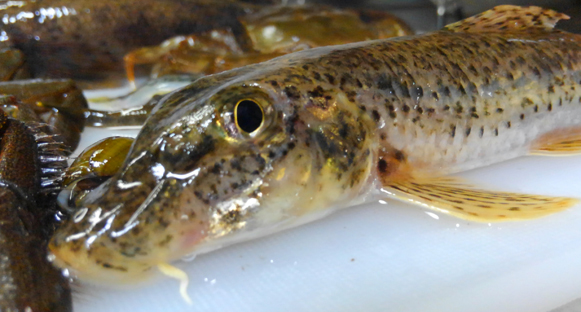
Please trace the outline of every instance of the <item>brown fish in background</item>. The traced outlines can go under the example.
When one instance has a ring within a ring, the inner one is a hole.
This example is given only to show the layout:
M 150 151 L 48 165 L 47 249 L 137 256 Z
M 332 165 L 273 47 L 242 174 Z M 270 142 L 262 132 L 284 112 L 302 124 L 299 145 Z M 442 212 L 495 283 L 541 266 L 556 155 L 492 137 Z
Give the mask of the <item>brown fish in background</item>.
M 123 70 L 123 56 L 131 50 L 140 47 L 158 44 L 170 37 L 181 34 L 185 35 L 224 27 L 239 28 L 238 17 L 254 11 L 261 6 L 241 1 L 229 0 L 216 1 L 212 0 L 167 0 L 163 1 L 147 0 L 38 0 L 36 1 L 8 1 L 0 6 L 0 47 L 17 48 L 25 54 L 30 69 L 34 77 L 99 79 Z M 248 1 L 256 3 L 271 3 L 274 1 Z
M 85 125 L 85 112 L 88 106 L 82 92 L 73 80 L 49 80 L 33 79 L 31 80 L 24 80 L 0 82 L 0 96 L 3 96 L 3 101 L 0 101 L 0 107 L 12 117 L 26 123 L 31 122 L 44 122 L 50 126 L 46 131 L 52 134 L 61 135 L 70 153 L 76 148 Z
M 134 80 L 134 68 L 136 64 L 154 63 L 152 77 L 178 73 L 212 74 L 231 69 L 268 60 L 289 53 L 311 48 L 369 40 L 382 39 L 413 34 L 412 30 L 401 20 L 387 12 L 367 10 L 348 10 L 310 4 L 308 5 L 295 5 L 269 6 L 239 18 L 241 28 L 238 33 L 233 29 L 215 29 L 211 31 L 185 36 L 180 36 L 168 39 L 158 46 L 141 48 L 131 52 L 125 56 L 127 75 L 130 81 Z M 248 38 L 243 45 L 236 41 L 237 37 Z
M 9 118 L 0 111 L 0 128 L 2 135 L 0 148 L 0 311 L 72 311 L 72 301 L 68 279 L 47 260 L 46 245 L 54 227 L 54 206 L 54 200 L 49 200 L 53 195 L 42 186 L 50 184 L 47 179 L 57 179 L 58 172 L 62 173 L 66 164 L 65 159 L 57 147 L 63 145 L 52 136 L 41 132 L 42 126 L 33 126 L 35 130 L 19 121 Z
M 16 49 L 5 48 L 7 49 L 0 49 L 0 64 L 3 64 L 0 67 L 0 81 L 7 81 L 30 78 L 27 66 L 25 62 L 25 57 L 23 53 Z
M 199 254 L 309 222 L 342 208 L 380 198 L 395 198 L 465 219 L 486 222 L 520 220 L 545 216 L 577 204 L 577 199 L 484 190 L 445 175 L 492 164 L 528 154 L 568 154 L 581 152 L 581 36 L 553 29 L 555 23 L 566 15 L 536 7 L 502 6 L 425 35 L 318 48 L 289 54 L 269 61 L 202 78 L 162 99 L 138 136 L 121 171 L 87 196 L 75 217 L 57 231 L 50 244 L 56 263 L 84 279 L 106 282 L 132 281 L 141 278 L 154 267 L 182 280 L 182 295 L 187 276 L 166 263 L 190 254 Z

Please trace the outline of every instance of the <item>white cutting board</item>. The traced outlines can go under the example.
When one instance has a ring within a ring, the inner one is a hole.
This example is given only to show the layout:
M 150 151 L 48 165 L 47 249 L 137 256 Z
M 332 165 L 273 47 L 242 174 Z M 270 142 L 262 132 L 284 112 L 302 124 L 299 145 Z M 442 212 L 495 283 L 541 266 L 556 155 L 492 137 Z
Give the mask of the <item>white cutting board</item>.
M 538 220 L 490 225 L 468 222 L 427 211 L 409 204 L 388 200 L 386 204 L 378 203 L 349 208 L 322 220 L 268 237 L 229 247 L 201 256 L 190 262 L 176 263 L 191 277 L 188 292 L 194 303 L 189 307 L 178 294 L 178 282 L 162 276 L 148 284 L 126 289 L 78 284 L 74 299 L 75 311 L 84 312 L 123 311 L 325 311 L 484 311 L 545 312 L 581 296 L 581 206 Z M 461 174 L 470 180 L 502 190 L 566 196 L 581 197 L 581 156 L 566 157 L 526 157 Z M 105 131 L 89 127 L 84 135 L 81 147 L 109 135 L 134 135 L 136 131 L 113 130 Z

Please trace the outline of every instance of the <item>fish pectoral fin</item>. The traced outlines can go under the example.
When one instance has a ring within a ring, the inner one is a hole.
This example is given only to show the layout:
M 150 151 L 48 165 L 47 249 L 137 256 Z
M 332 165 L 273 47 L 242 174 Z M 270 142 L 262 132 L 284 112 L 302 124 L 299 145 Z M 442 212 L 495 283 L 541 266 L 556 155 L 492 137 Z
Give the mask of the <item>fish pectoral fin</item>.
M 383 192 L 397 199 L 449 214 L 456 217 L 473 221 L 484 222 L 493 222 L 512 221 L 537 218 L 564 210 L 576 204 L 578 200 L 573 198 L 544 196 L 482 190 L 470 185 L 455 178 L 412 178 L 401 181 L 396 181 L 384 186 Z
M 564 156 L 581 154 L 581 127 L 574 127 L 570 128 L 555 130 L 543 135 L 532 143 L 530 154 L 535 155 L 558 156 Z
M 551 31 L 559 20 L 566 20 L 570 18 L 569 16 L 552 10 L 534 6 L 523 7 L 511 5 L 501 5 L 489 10 L 469 18 L 445 26 L 444 30 L 455 32 L 470 32 L 474 33 L 483 32 L 497 32 L 511 30 L 521 30 L 535 28 L 540 30 Z

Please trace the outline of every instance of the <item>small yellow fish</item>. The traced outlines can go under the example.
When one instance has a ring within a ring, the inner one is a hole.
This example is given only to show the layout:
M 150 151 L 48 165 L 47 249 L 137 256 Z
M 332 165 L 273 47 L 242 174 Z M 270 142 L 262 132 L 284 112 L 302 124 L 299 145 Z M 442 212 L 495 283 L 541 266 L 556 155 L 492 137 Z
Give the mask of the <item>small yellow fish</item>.
M 553 29 L 555 22 L 568 16 L 536 7 L 500 6 L 435 32 L 416 36 L 319 48 L 290 54 L 269 61 L 205 77 L 161 100 L 136 140 L 120 172 L 87 196 L 78 212 L 55 235 L 50 245 L 59 265 L 88 280 L 114 282 L 136 280 L 155 267 L 184 280 L 183 276 L 165 264 L 192 253 L 198 254 L 309 222 L 342 208 L 379 198 L 396 198 L 467 219 L 485 222 L 530 219 L 560 211 L 576 204 L 577 199 L 499 192 L 480 189 L 444 176 L 529 154 L 568 154 L 581 152 L 581 36 Z

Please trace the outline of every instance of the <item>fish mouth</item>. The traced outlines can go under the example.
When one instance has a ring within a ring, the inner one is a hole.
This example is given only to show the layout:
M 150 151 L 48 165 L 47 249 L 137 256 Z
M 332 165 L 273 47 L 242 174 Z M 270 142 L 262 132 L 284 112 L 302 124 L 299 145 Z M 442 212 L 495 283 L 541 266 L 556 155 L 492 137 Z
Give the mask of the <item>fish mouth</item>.
M 59 244 L 53 239 L 49 244 L 49 259 L 56 267 L 60 268 L 70 276 L 90 283 L 99 284 L 132 284 L 149 278 L 150 274 L 147 274 L 153 266 L 149 264 L 114 254 L 111 250 L 98 246 L 94 246 L 90 249 L 78 248 L 76 244 L 64 243 Z M 94 254 L 101 254 L 98 258 L 93 257 Z M 99 259 L 108 259 L 106 260 L 97 260 Z
M 55 266 L 65 270 L 72 276 L 91 283 L 105 284 L 128 283 L 145 279 L 149 270 L 155 265 L 149 257 L 141 257 L 134 254 L 130 254 L 119 248 L 119 240 L 124 238 L 115 233 L 112 229 L 115 220 L 121 217 L 120 213 L 125 209 L 130 208 L 140 201 L 136 200 L 129 204 L 120 199 L 117 203 L 110 200 L 123 194 L 112 188 L 109 180 L 89 193 L 83 200 L 83 205 L 73 214 L 69 220 L 56 230 L 48 245 L 51 260 Z M 123 227 L 122 231 L 128 232 Z M 114 190 L 113 194 L 108 192 Z
M 147 184 L 145 180 L 132 182 L 120 183 L 118 177 L 114 177 L 90 192 L 82 201 L 82 205 L 61 228 L 57 229 L 48 246 L 53 264 L 68 271 L 70 275 L 90 283 L 105 284 L 129 284 L 148 279 L 156 266 L 173 259 L 172 255 L 179 254 L 184 244 L 193 245 L 205 237 L 201 231 L 184 228 L 184 220 L 173 220 L 161 211 L 172 211 L 178 203 L 165 193 L 182 194 L 179 183 L 169 183 L 167 178 L 156 181 L 152 178 Z M 189 198 L 181 200 L 197 201 L 195 195 L 191 194 Z M 198 205 L 197 215 L 202 214 Z M 184 243 L 178 236 L 183 236 Z

